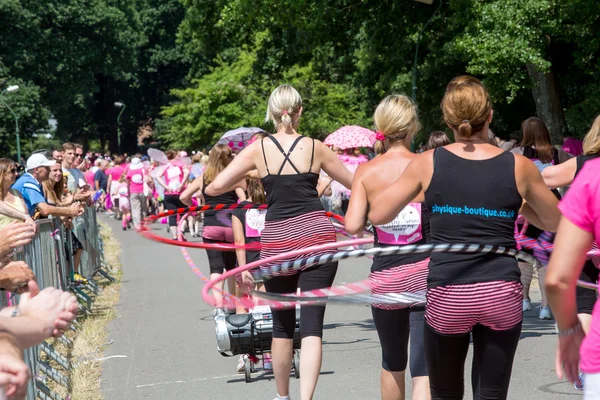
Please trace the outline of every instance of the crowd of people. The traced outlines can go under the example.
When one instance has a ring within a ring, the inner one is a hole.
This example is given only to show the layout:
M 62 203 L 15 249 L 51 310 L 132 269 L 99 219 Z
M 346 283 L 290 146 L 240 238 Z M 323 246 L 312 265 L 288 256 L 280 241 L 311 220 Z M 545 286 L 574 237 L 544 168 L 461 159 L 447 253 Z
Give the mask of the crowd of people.
M 298 133 L 303 109 L 300 95 L 292 86 L 279 86 L 268 99 L 267 118 L 276 128 L 275 134 L 260 133 L 237 155 L 227 145 L 217 145 L 210 151 L 204 172 L 185 183 L 189 168 L 177 166 L 176 153 L 169 157 L 177 184 L 160 183 L 172 196 L 165 195 L 166 209 L 195 204 L 230 204 L 245 202 L 269 204 L 266 211 L 205 212 L 201 239 L 206 243 L 262 244 L 260 251 L 239 249 L 235 252 L 207 249 L 211 279 L 250 262 L 318 244 L 336 242 L 336 231 L 323 209 L 332 209 L 344 214 L 347 233 L 359 235 L 371 226 L 376 247 L 433 243 L 473 243 L 517 248 L 519 235 L 552 243 L 558 229 L 555 254 L 550 258 L 523 247 L 538 259 L 535 266 L 504 255 L 443 253 L 375 256 L 370 275 L 372 294 L 427 291 L 426 306 L 372 304 L 373 319 L 382 345 L 381 398 L 395 400 L 405 397 L 405 369 L 410 365 L 413 399 L 459 399 L 464 397 L 464 363 L 471 340 L 473 344 L 473 396 L 478 399 L 507 399 L 513 362 L 521 331 L 523 313 L 531 309 L 529 292 L 534 270 L 538 271 L 542 300 L 538 318 L 551 319 L 554 312 L 560 341 L 558 368 L 580 389 L 585 372 L 585 396 L 600 388 L 600 357 L 594 358 L 600 345 L 592 316 L 597 292 L 575 287 L 576 278 L 597 284 L 598 268 L 586 255 L 597 229 L 594 168 L 600 166 L 594 159 L 600 154 L 600 117 L 592 126 L 583 143 L 567 136 L 561 146 L 553 146 L 547 126 L 537 117 L 529 118 L 504 142 L 489 129 L 494 114 L 487 90 L 477 79 L 463 75 L 448 84 L 442 105 L 445 124 L 452 131 L 453 139 L 442 131 L 432 132 L 422 149 L 412 152 L 410 144 L 421 128 L 415 104 L 404 95 L 390 95 L 380 102 L 373 117 L 378 139 L 374 150 L 336 149 Z M 281 273 L 264 282 L 255 282 L 247 271 L 228 283 L 230 292 L 239 296 L 257 289 L 282 294 L 330 287 L 336 275 L 337 262 Z M 300 307 L 300 332 L 302 355 L 300 362 L 300 398 L 313 399 L 321 366 L 324 305 Z M 294 309 L 273 309 L 273 342 L 264 366 L 274 371 L 278 400 L 289 400 L 289 382 L 296 317 Z M 248 312 L 242 307 L 232 310 L 224 309 L 220 285 L 215 292 L 215 319 L 231 312 Z M 577 240 L 578 256 L 566 262 L 568 245 Z M 586 349 L 579 368 L 579 345 L 587 332 Z M 329 250 L 308 252 L 305 257 L 333 252 Z M 297 257 L 289 256 L 277 262 L 293 261 Z M 467 211 L 445 213 L 448 208 Z M 269 272 L 270 263 L 260 267 Z M 168 225 L 177 225 L 176 216 Z
M 504 142 L 489 129 L 494 114 L 486 88 L 475 77 L 461 76 L 448 83 L 442 104 L 444 119 L 454 138 L 441 131 L 432 132 L 422 147 L 411 152 L 411 143 L 421 128 L 416 105 L 404 95 L 390 95 L 381 101 L 373 115 L 377 141 L 373 150 L 329 148 L 319 141 L 297 133 L 303 111 L 301 95 L 288 84 L 276 88 L 268 99 L 266 120 L 275 124 L 275 134 L 259 133 L 237 155 L 228 145 L 216 144 L 207 155 L 178 150 L 111 157 L 84 152 L 82 145 L 66 143 L 48 154 L 35 153 L 25 162 L 25 173 L 17 179 L 17 166 L 10 160 L 0 160 L 0 250 L 5 256 L 28 242 L 35 233 L 35 219 L 52 216 L 62 218 L 66 226 L 74 230 L 84 207 L 94 206 L 121 221 L 123 230 L 141 229 L 144 216 L 192 205 L 267 203 L 267 210 L 210 211 L 170 216 L 163 221 L 172 240 L 187 240 L 186 232 L 208 244 L 238 244 L 238 250 L 206 249 L 211 279 L 256 260 L 339 240 L 325 209 L 343 213 L 348 234 L 362 235 L 367 228 L 373 233 L 375 247 L 436 243 L 473 243 L 518 248 L 517 235 L 553 242 L 558 230 L 552 258 L 527 250 L 537 258 L 535 266 L 505 255 L 442 253 L 375 256 L 369 277 L 373 294 L 428 291 L 425 306 L 372 304 L 373 318 L 382 347 L 381 398 L 392 400 L 405 398 L 405 369 L 410 366 L 413 399 L 459 399 L 464 397 L 464 364 L 471 339 L 473 344 L 473 396 L 478 399 L 507 399 L 513 362 L 521 331 L 523 313 L 531 309 L 530 284 L 537 269 L 542 297 L 539 319 L 556 319 L 560 342 L 557 367 L 589 397 L 600 390 L 600 321 L 593 319 L 596 291 L 575 287 L 576 279 L 598 283 L 598 268 L 585 254 L 598 233 L 597 170 L 600 151 L 600 116 L 593 124 L 583 143 L 566 136 L 562 147 L 553 145 L 546 124 L 537 117 L 529 118 Z M 34 308 L 40 295 L 62 300 L 54 315 L 45 311 L 46 334 L 57 335 L 75 317 L 75 299 L 52 288 L 39 292 L 26 265 L 6 259 L 7 266 L 0 271 L 0 283 L 8 290 L 29 290 L 18 309 L 21 317 L 43 318 Z M 262 284 L 247 271 L 228 281 L 228 291 L 242 297 L 256 290 L 282 294 L 326 288 L 333 284 L 338 266 L 336 262 L 278 274 Z M 300 307 L 301 366 L 300 398 L 313 399 L 321 367 L 324 305 Z M 273 341 L 263 366 L 274 371 L 278 400 L 288 400 L 296 316 L 295 309 L 273 309 Z M 220 284 L 212 294 L 215 301 L 214 317 L 249 311 L 239 304 L 235 310 L 225 308 Z M 78 271 L 83 238 L 73 237 L 76 280 L 85 281 Z M 27 336 L 26 346 L 37 341 L 16 328 L 4 339 L 8 344 Z M 326 254 L 335 250 L 306 252 L 303 257 Z M 243 370 L 245 355 L 240 356 L 237 370 Z M 261 249 L 240 247 L 259 242 Z M 579 349 L 586 333 L 581 359 L 579 366 Z M 277 262 L 296 260 L 292 255 Z M 260 267 L 269 272 L 270 263 Z

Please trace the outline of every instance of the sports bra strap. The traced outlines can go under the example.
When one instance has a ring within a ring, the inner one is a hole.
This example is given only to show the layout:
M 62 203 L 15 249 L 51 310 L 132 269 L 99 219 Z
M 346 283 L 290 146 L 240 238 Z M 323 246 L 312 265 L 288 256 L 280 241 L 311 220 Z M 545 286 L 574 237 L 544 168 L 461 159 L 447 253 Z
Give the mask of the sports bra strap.
M 297 174 L 301 174 L 301 173 L 292 162 L 289 157 L 295 148 L 298 143 L 304 136 L 299 136 L 293 143 L 287 153 L 284 150 L 279 142 L 272 136 L 268 136 L 278 148 L 284 157 L 284 159 L 278 172 L 277 175 L 281 175 L 281 173 L 287 161 L 294 170 L 295 170 Z M 270 172 L 267 170 L 268 174 Z M 264 149 L 263 152 L 264 155 Z
M 271 175 L 270 174 L 267 161 L 265 152 L 264 147 L 264 142 L 263 144 L 264 138 L 264 136 L 261 140 L 261 144 L 264 160 L 265 161 L 265 165 L 267 173 L 267 174 Z

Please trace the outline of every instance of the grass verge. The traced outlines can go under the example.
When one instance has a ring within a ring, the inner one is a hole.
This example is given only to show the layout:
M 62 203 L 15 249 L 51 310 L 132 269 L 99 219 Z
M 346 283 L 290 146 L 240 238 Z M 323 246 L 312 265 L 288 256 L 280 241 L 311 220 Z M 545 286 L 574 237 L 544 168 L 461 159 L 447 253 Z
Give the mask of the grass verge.
M 121 277 L 122 273 L 120 261 L 121 246 L 113 236 L 111 228 L 106 224 L 100 223 L 101 227 L 100 231 L 104 246 L 104 256 L 109 274 L 116 280 L 114 284 L 98 275 L 93 279 L 100 289 L 92 304 L 89 315 L 84 318 L 79 318 L 79 327 L 77 333 L 70 331 L 65 335 L 73 341 L 73 347 L 69 348 L 55 339 L 49 343 L 69 359 L 74 368 L 70 372 L 60 371 L 64 374 L 68 375 L 71 382 L 71 390 L 70 394 L 72 399 L 100 400 L 105 399 L 100 389 L 100 382 L 102 367 L 101 359 L 104 355 L 104 350 L 109 343 L 107 337 L 107 325 L 116 315 L 115 306 L 118 302 Z M 51 389 L 63 397 L 68 396 L 67 389 L 48 380 Z

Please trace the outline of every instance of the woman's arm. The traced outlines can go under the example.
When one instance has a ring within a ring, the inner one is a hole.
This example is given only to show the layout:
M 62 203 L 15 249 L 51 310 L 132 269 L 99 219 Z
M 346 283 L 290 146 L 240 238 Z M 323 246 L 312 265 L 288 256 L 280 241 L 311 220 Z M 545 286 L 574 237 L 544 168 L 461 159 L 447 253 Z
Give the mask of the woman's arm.
M 248 198 L 246 198 L 246 193 L 242 186 L 240 184 L 235 190 L 235 192 L 238 197 L 239 201 L 244 201 Z
M 423 189 L 422 178 L 424 171 L 428 171 L 432 169 L 430 151 L 419 155 L 412 160 L 400 177 L 385 190 L 379 193 L 370 200 L 370 209 L 368 213 L 368 218 L 373 225 L 380 225 L 392 221 L 405 206 L 418 196 Z
M 587 232 L 563 217 L 560 222 L 559 228 L 554 243 L 554 248 L 549 263 L 545 283 L 550 305 L 559 329 L 565 329 L 577 323 L 577 311 L 575 294 L 577 281 L 587 257 L 587 253 L 591 247 L 593 239 L 592 233 Z
M 245 246 L 245 238 L 244 227 L 240 219 L 232 213 L 232 227 L 234 239 L 235 246 Z M 244 247 L 237 247 L 235 250 L 238 262 L 238 266 L 242 266 L 246 265 L 246 251 Z
M 577 165 L 577 158 L 572 158 L 567 161 L 563 163 L 545 168 L 542 172 L 542 176 L 545 183 L 548 187 L 553 188 L 557 188 L 567 186 L 571 184 L 575 176 Z
M 557 198 L 548 188 L 544 182 L 538 169 L 531 161 L 521 156 L 516 158 L 517 162 L 516 167 L 520 172 L 520 180 L 523 182 L 521 186 L 525 187 L 524 192 L 522 195 L 527 204 L 522 208 L 522 215 L 534 225 L 541 229 L 556 233 L 561 214 L 557 206 L 558 202 Z
M 192 206 L 192 197 L 196 192 L 200 191 L 203 185 L 203 176 L 199 176 L 199 177 L 195 179 L 192 183 L 188 185 L 186 189 L 181 193 L 180 198 L 181 202 L 188 206 Z
M 363 165 L 360 165 L 357 170 L 353 180 L 349 205 L 345 217 L 345 228 L 348 233 L 353 235 L 363 231 L 367 219 L 368 205 L 368 200 L 366 190 L 362 182 L 364 173 Z
M 318 150 L 322 160 L 321 165 L 322 169 L 334 180 L 335 180 L 347 188 L 351 188 L 352 184 L 353 174 L 347 169 L 334 152 L 332 151 L 320 141 L 316 141 Z
M 326 196 L 330 196 L 332 195 L 332 191 L 330 185 L 332 181 L 331 178 L 327 177 L 321 177 L 318 181 L 317 187 L 318 197 L 320 197 L 324 195 Z
M 240 152 L 222 172 L 218 174 L 214 181 L 208 185 L 205 191 L 206 195 L 214 196 L 233 190 L 241 185 L 240 183 L 245 177 L 248 172 L 256 168 L 254 160 L 254 155 L 255 149 L 258 144 L 255 142 Z

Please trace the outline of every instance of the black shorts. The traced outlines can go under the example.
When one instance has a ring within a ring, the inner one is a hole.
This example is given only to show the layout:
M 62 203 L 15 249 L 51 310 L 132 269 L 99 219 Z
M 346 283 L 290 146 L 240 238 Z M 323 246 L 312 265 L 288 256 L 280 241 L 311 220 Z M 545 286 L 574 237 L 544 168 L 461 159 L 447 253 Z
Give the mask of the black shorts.
M 577 285 L 576 292 L 577 310 L 578 314 L 591 314 L 595 303 L 597 299 L 597 291 L 592 289 L 584 288 Z M 599 275 L 599 271 L 591 260 L 587 260 L 580 275 L 579 280 L 596 284 L 598 283 Z

